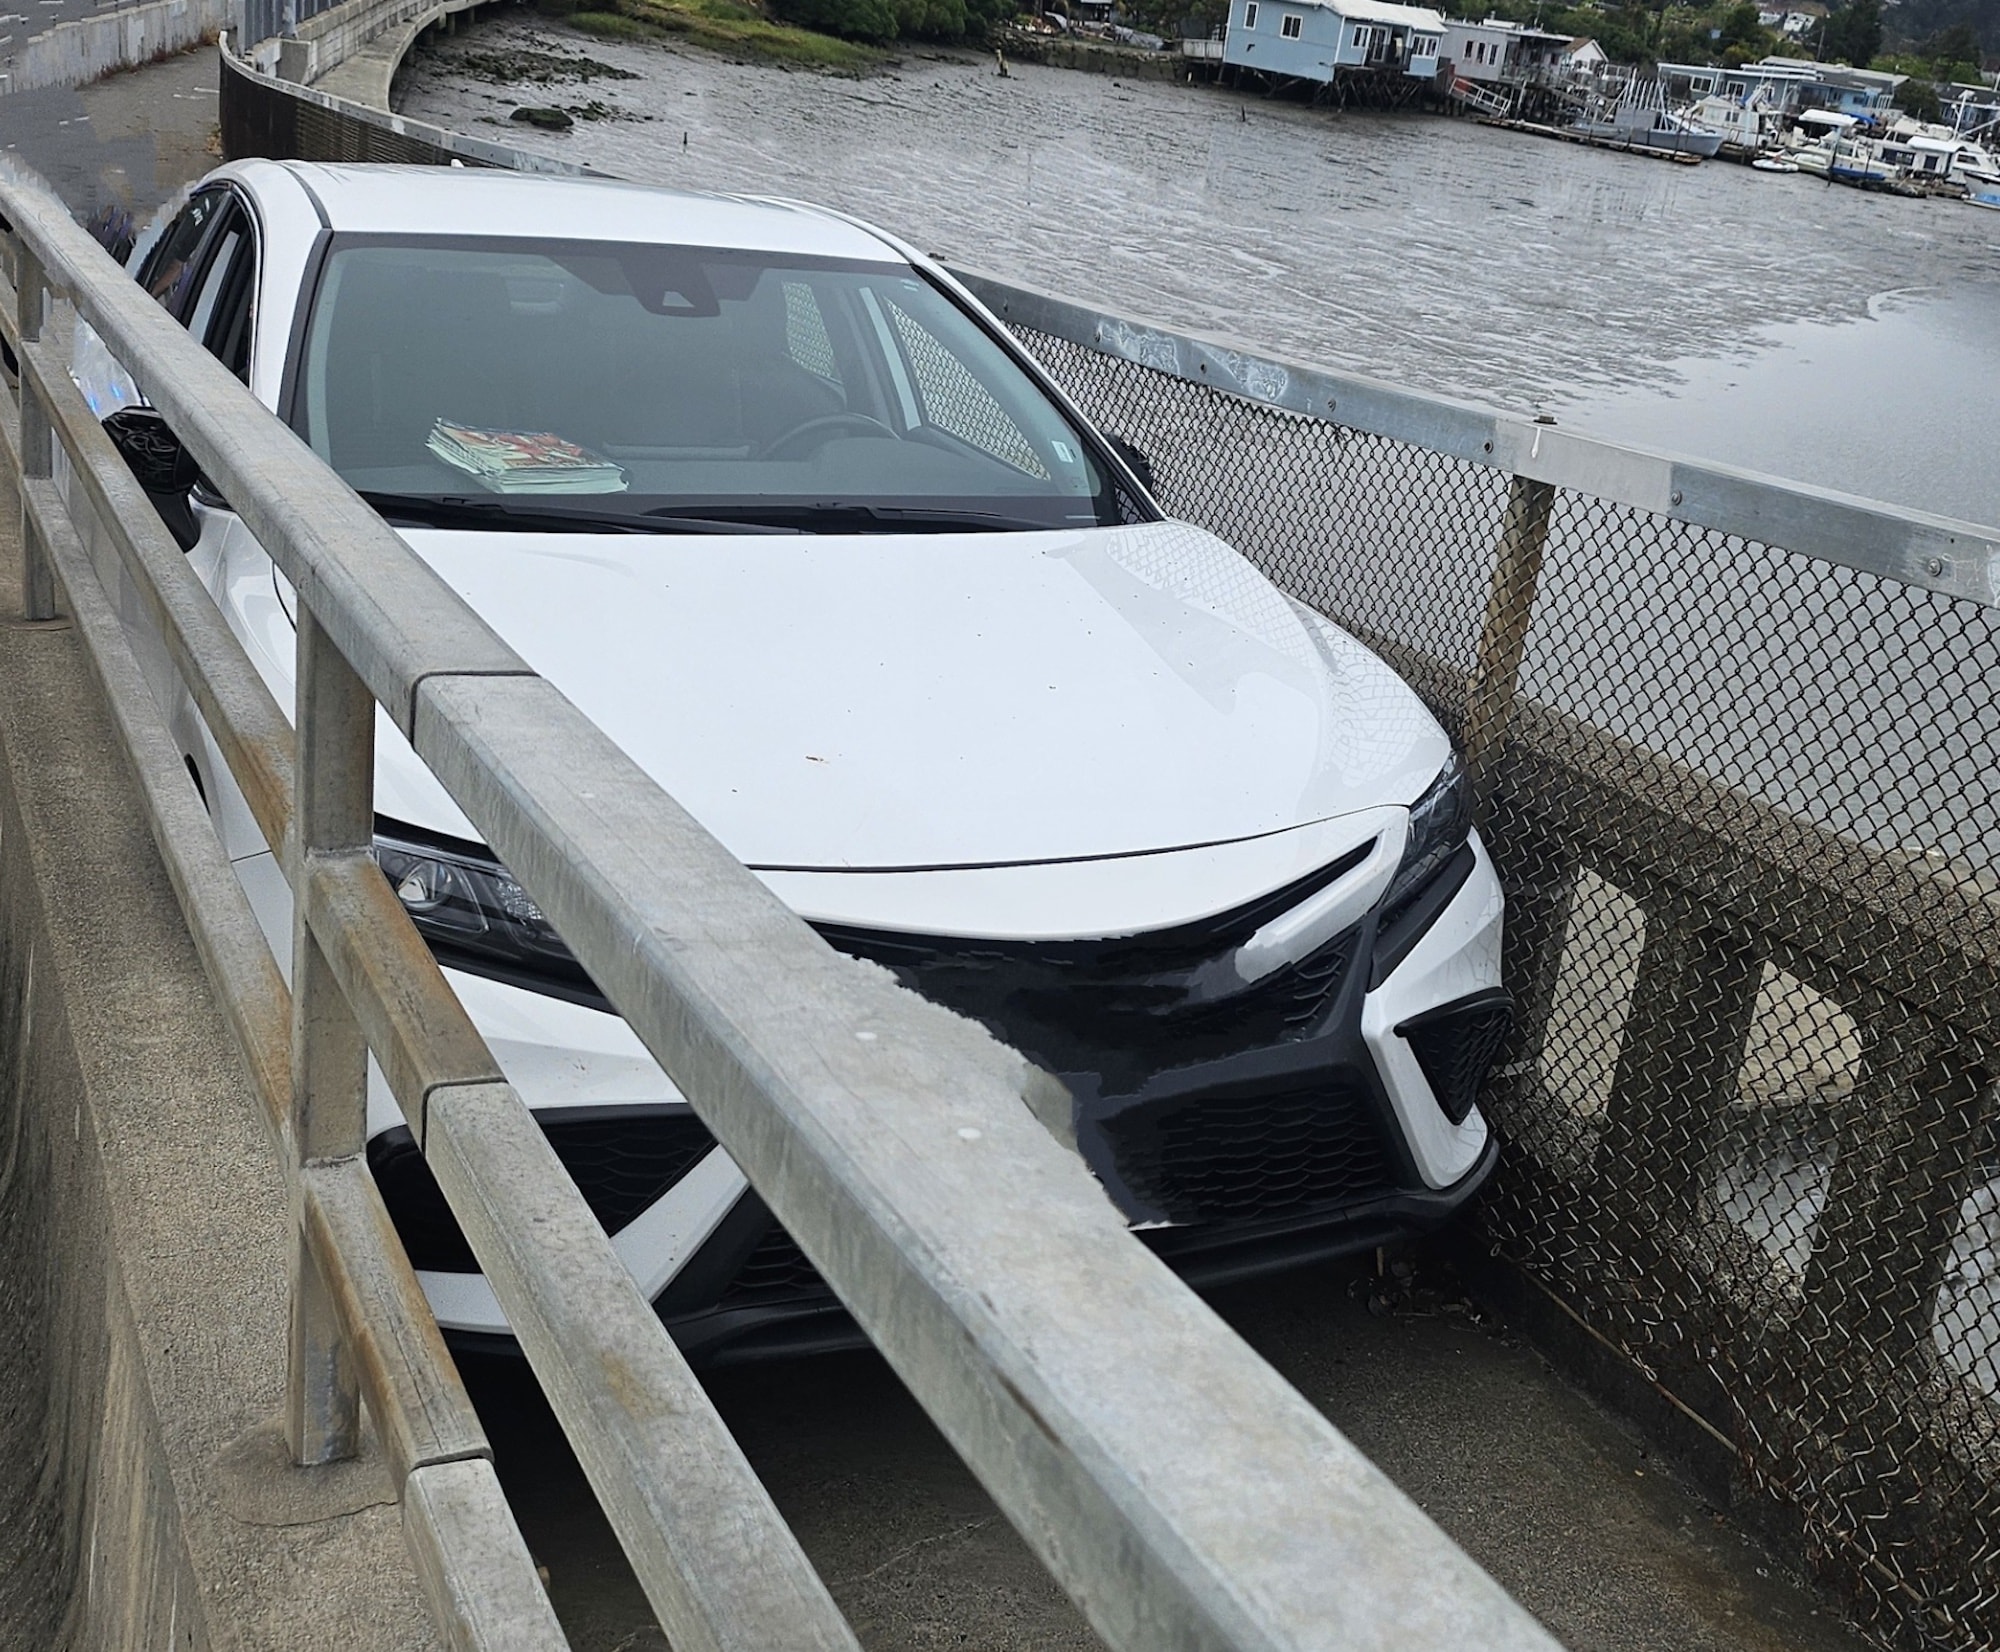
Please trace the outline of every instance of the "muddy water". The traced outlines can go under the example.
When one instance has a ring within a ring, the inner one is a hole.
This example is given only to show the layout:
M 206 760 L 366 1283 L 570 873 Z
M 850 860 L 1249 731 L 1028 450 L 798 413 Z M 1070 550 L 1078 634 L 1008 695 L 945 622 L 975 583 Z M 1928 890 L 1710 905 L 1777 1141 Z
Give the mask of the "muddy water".
M 1686 168 L 1556 144 L 1435 117 L 1328 113 L 1229 92 L 1018 66 L 1007 79 L 975 55 L 910 55 L 897 70 L 864 81 L 781 71 L 653 45 L 613 45 L 506 21 L 482 25 L 419 55 L 400 88 L 403 111 L 478 133 L 498 121 L 510 140 L 623 175 L 694 187 L 800 195 L 857 212 L 946 257 L 1177 324 L 1230 333 L 1293 356 L 1523 411 L 1552 411 L 1569 424 L 1986 521 L 2000 521 L 2000 471 L 1987 457 L 2000 365 L 2000 215 L 1951 202 L 1902 202 L 1720 164 Z M 464 53 L 520 46 L 588 54 L 640 78 L 569 85 L 503 83 L 464 70 Z M 616 116 L 553 135 L 506 122 L 518 104 L 596 101 Z

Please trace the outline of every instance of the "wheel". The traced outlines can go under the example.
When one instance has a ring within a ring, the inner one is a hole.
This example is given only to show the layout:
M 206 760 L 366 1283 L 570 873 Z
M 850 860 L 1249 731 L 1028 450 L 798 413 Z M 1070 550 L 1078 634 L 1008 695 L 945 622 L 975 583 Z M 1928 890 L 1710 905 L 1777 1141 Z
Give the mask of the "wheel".
M 775 459 L 804 457 L 844 431 L 892 438 L 897 434 L 882 421 L 870 415 L 854 411 L 843 411 L 810 418 L 790 428 L 766 444 L 757 456 L 762 459 Z

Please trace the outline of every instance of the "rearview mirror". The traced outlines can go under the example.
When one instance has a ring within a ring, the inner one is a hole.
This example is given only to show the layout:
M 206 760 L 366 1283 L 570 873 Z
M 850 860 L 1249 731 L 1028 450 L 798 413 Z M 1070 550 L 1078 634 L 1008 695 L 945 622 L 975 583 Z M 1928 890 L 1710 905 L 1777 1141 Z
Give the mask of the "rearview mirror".
M 189 504 L 189 495 L 201 475 L 195 460 L 156 409 L 137 407 L 116 411 L 102 421 L 107 434 L 183 550 L 191 549 L 199 537 L 199 528 Z

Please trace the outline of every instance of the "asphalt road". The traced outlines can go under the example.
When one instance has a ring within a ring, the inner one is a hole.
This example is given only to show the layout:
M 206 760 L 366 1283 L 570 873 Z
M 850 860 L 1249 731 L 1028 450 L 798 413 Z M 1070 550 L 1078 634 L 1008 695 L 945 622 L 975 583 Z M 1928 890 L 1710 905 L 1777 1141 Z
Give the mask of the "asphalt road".
M 1860 1652 L 1830 1610 L 1661 1464 L 1635 1436 L 1557 1378 L 1532 1350 L 1472 1306 L 1438 1265 L 1380 1278 L 1365 1262 L 1328 1266 L 1218 1297 L 1218 1306 L 1245 1337 L 1576 1652 Z M 880 1360 L 853 1354 L 714 1376 L 713 1395 L 870 1652 L 929 1652 L 935 1648 L 1068 1652 L 1098 1643 Z M 0 96 L 0 144 L 51 180 L 82 216 L 112 201 L 140 215 L 213 164 L 215 66 L 210 52 L 196 52 L 83 89 Z M 514 1506 L 579 1652 L 656 1652 L 666 1646 L 551 1416 L 519 1361 L 485 1359 L 465 1366 Z

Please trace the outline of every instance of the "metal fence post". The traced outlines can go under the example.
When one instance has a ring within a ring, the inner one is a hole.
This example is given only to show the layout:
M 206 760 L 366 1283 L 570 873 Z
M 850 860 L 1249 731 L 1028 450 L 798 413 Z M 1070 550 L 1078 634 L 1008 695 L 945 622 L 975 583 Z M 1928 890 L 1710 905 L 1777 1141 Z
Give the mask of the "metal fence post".
M 1556 490 L 1553 485 L 1517 475 L 1511 478 L 1475 668 L 1467 684 L 1464 747 L 1472 782 L 1476 818 L 1484 820 L 1490 800 L 1497 761 L 1502 751 L 1533 610 Z
M 307 921 L 304 893 L 310 861 L 328 854 L 367 852 L 373 837 L 374 700 L 307 606 L 301 603 L 297 639 L 297 779 L 290 869 L 294 892 L 292 1006 L 292 1146 L 297 1165 L 322 1163 L 357 1155 L 365 1146 L 367 1059 L 366 1039 Z M 358 1447 L 358 1388 L 330 1294 L 308 1250 L 301 1221 L 294 1248 L 287 1430 L 295 1462 L 312 1465 L 354 1455 Z
M 55 588 L 48 554 L 26 503 L 26 481 L 51 477 L 53 468 L 53 436 L 46 411 L 23 362 L 18 381 L 23 495 L 21 505 L 22 574 L 22 614 L 29 621 L 47 620 L 56 616 Z M 16 238 L 17 322 L 23 346 L 40 340 L 47 286 L 40 261 L 26 243 Z

